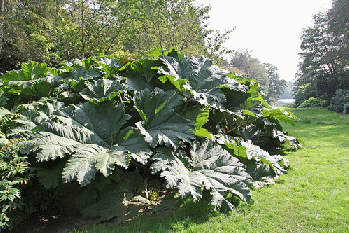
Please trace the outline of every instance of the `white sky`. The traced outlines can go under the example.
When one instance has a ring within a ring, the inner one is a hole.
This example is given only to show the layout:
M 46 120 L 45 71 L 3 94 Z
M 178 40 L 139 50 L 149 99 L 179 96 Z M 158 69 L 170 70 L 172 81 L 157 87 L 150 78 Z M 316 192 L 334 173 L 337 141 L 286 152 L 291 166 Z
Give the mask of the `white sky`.
M 293 80 L 297 71 L 297 66 L 299 61 L 300 43 L 300 37 L 302 28 L 313 26 L 313 19 L 312 15 L 320 11 L 327 11 L 332 6 L 332 0 L 254 0 L 196 0 L 196 5 L 211 5 L 210 19 L 207 21 L 210 29 L 224 30 L 236 26 L 236 28 L 230 35 L 230 39 L 224 45 L 230 49 L 239 50 L 249 50 L 253 57 L 257 58 L 264 63 L 270 63 L 276 66 L 279 71 L 280 79 Z

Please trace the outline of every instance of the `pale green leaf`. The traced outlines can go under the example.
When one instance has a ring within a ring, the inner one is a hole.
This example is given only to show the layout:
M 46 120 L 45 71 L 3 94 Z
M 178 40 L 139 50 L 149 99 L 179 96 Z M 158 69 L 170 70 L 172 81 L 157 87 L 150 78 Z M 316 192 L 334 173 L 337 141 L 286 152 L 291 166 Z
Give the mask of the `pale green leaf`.
M 214 65 L 212 60 L 203 57 L 199 58 L 191 57 L 190 59 L 184 56 L 159 56 L 159 58 L 163 63 L 163 67 L 158 67 L 159 73 L 168 76 L 168 80 L 172 82 L 175 87 L 182 92 L 186 89 L 190 91 L 194 99 L 201 104 L 208 106 L 219 108 L 223 108 L 223 104 L 227 101 L 225 96 L 221 89 L 223 87 L 239 90 L 240 86 L 239 83 L 235 80 L 227 76 L 228 72 Z M 165 77 L 162 77 L 163 81 L 167 81 Z M 186 84 L 183 80 L 187 80 Z
M 233 157 L 230 153 L 224 150 L 219 146 L 215 146 L 208 141 L 200 146 L 195 144 L 191 152 L 191 159 L 189 160 L 190 168 L 186 167 L 180 158 L 186 157 L 172 152 L 160 151 L 152 158 L 156 161 L 152 166 L 153 172 L 161 172 L 161 176 L 166 179 L 168 188 L 178 188 L 180 194 L 185 197 L 189 195 L 193 197 L 196 200 L 202 197 L 202 190 L 204 189 L 211 190 L 212 198 L 212 204 L 216 206 L 221 206 L 222 202 L 228 202 L 224 198 L 223 194 L 229 191 L 235 194 L 243 201 L 249 201 L 251 198 L 250 188 L 251 182 L 251 178 L 244 168 L 243 164 L 239 162 L 237 158 Z
M 100 153 L 105 153 L 108 151 L 102 147 L 95 144 L 81 144 L 77 150 L 68 161 L 66 165 L 63 170 L 62 178 L 67 182 L 74 180 L 78 181 L 80 185 L 84 186 L 90 183 L 92 179 L 94 179 L 97 170 L 96 166 L 97 162 L 97 157 L 98 159 Z

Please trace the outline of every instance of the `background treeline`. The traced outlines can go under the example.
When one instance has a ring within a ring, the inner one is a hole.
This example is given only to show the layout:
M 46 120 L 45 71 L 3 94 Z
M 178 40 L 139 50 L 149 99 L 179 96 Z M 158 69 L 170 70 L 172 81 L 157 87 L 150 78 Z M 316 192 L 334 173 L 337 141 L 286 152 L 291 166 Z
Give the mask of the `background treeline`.
M 343 111 L 344 106 L 347 102 L 349 92 L 344 90 L 349 90 L 349 0 L 334 0 L 331 8 L 326 12 L 314 15 L 314 26 L 304 29 L 301 38 L 301 61 L 299 65 L 299 71 L 296 78 L 295 99 L 296 106 L 318 105 L 325 106 L 329 106 L 329 109 L 337 111 Z
M 204 55 L 208 57 L 218 59 L 218 55 L 225 52 L 222 45 L 229 35 L 229 30 L 223 33 L 207 29 L 204 22 L 208 17 L 209 7 L 195 6 L 193 0 L 148 0 L 144 1 L 136 0 L 119 1 L 99 0 L 1 0 L 0 41 L 0 73 L 17 68 L 20 63 L 32 60 L 46 63 L 50 66 L 55 66 L 64 60 L 79 59 L 98 55 L 102 53 L 106 55 L 122 55 L 137 58 L 143 57 L 156 48 L 168 48 L 175 47 L 189 56 L 194 55 Z
M 275 104 L 280 97 L 284 92 L 287 85 L 285 80 L 280 79 L 277 66 L 267 63 L 263 63 L 257 58 L 252 57 L 249 51 L 236 51 L 230 55 L 230 58 L 223 66 L 230 71 L 243 76 L 254 79 L 258 81 L 265 96 L 266 101 L 270 104 Z

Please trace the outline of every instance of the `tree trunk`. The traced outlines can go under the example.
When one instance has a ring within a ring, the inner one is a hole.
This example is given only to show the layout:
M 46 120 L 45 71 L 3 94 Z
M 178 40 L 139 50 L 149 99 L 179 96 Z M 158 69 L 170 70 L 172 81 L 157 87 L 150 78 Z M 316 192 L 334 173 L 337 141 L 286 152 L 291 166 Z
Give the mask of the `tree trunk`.
M 85 27 L 84 10 L 84 0 L 82 0 L 81 3 L 81 34 L 82 50 L 82 54 L 84 59 L 86 58 L 85 49 Z
M 3 45 L 4 37 L 3 39 L 4 35 L 4 27 L 5 11 L 5 0 L 1 0 L 1 7 L 0 24 L 0 54 L 1 54 Z

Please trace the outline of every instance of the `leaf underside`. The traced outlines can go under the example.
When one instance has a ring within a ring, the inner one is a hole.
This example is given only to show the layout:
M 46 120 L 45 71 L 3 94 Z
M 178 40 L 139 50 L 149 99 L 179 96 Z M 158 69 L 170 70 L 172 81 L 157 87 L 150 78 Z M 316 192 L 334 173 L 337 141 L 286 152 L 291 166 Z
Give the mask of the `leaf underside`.
M 202 189 L 210 190 L 213 198 L 211 203 L 215 206 L 221 206 L 222 202 L 227 203 L 230 208 L 234 206 L 224 198 L 224 194 L 229 191 L 235 194 L 243 201 L 249 201 L 251 198 L 251 194 L 249 188 L 251 184 L 251 178 L 243 167 L 244 165 L 238 161 L 238 159 L 234 157 L 218 145 L 214 146 L 210 141 L 206 141 L 199 148 L 196 144 L 191 151 L 191 158 L 189 162 L 191 168 L 187 168 L 179 158 L 184 156 L 179 156 L 175 154 L 164 151 L 158 153 L 152 158 L 156 161 L 152 166 L 153 172 L 160 172 L 162 177 L 166 179 L 168 188 L 178 188 L 180 194 L 184 197 L 190 195 L 196 200 L 202 198 Z

